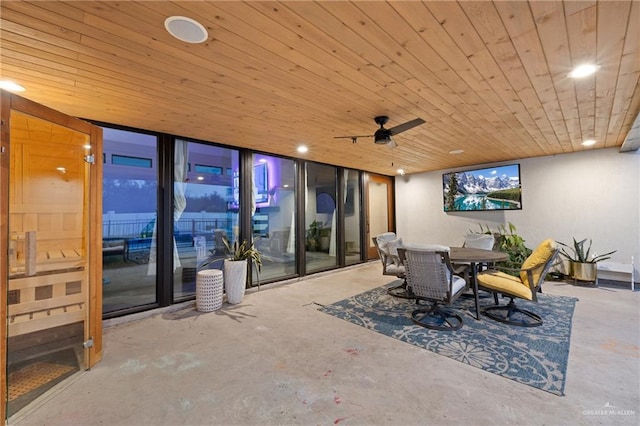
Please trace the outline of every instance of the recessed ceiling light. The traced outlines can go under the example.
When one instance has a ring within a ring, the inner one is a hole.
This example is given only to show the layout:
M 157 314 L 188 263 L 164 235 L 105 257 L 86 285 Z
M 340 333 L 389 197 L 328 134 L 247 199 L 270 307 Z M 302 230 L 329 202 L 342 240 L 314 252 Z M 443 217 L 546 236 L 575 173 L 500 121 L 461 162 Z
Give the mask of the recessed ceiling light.
M 6 80 L 0 80 L 0 89 L 3 89 L 12 92 L 22 92 L 26 90 L 24 87 L 12 81 Z
M 308 147 L 304 146 L 306 145 L 302 145 L 298 147 L 297 150 L 300 153 L 304 153 L 308 152 Z
M 454 155 L 462 154 L 465 151 L 461 149 L 456 149 L 454 150 L 449 151 L 449 154 Z
M 204 177 L 203 176 L 199 176 L 198 175 L 197 180 L 200 181 L 204 180 Z
M 400 168 L 398 170 L 397 168 L 397 173 L 402 176 L 406 175 L 405 174 L 405 173 L 404 169 Z
M 590 64 L 584 64 L 577 67 L 568 74 L 569 77 L 574 78 L 580 78 L 588 76 L 594 73 L 600 69 L 600 65 Z
M 591 146 L 597 143 L 596 140 L 590 139 L 588 140 L 584 140 L 581 144 L 581 145 L 586 146 Z
M 198 22 L 190 18 L 182 16 L 171 16 L 165 20 L 164 25 L 166 29 L 171 35 L 180 40 L 185 42 L 194 44 L 206 41 L 208 37 L 208 33 L 205 27 Z

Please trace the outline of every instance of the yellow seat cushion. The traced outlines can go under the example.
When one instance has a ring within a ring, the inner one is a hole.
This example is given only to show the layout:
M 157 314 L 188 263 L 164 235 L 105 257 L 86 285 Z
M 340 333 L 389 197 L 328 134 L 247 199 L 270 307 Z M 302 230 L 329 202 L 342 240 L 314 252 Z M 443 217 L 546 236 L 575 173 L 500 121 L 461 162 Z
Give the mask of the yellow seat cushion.
M 477 279 L 479 286 L 486 289 L 511 295 L 524 299 L 529 300 L 533 299 L 530 288 L 524 284 L 519 277 L 511 275 L 498 271 L 490 271 L 478 274 Z
M 543 270 L 543 266 L 549 260 L 556 250 L 557 246 L 556 242 L 552 239 L 546 239 L 541 243 L 525 261 L 520 269 L 526 270 L 524 269 L 536 268 L 532 272 L 534 282 L 533 285 L 537 283 Z M 520 272 L 520 277 L 523 283 L 527 283 L 527 273 L 523 271 L 524 272 Z

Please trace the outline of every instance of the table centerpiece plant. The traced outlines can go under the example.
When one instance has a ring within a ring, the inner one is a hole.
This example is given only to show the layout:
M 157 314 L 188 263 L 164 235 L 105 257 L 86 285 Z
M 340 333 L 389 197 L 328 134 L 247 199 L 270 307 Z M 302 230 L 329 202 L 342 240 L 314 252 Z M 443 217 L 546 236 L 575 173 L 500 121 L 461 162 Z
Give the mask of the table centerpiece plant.
M 499 263 L 502 267 L 519 270 L 524 262 L 532 254 L 532 249 L 526 246 L 524 238 L 518 234 L 515 225 L 510 222 L 507 225 L 499 224 L 497 231 L 492 231 L 488 225 L 484 226 L 480 224 L 480 233 L 494 235 L 497 242 L 496 249 L 507 254 L 509 257 L 506 261 Z M 504 271 L 513 275 L 518 275 L 519 272 L 512 272 Z

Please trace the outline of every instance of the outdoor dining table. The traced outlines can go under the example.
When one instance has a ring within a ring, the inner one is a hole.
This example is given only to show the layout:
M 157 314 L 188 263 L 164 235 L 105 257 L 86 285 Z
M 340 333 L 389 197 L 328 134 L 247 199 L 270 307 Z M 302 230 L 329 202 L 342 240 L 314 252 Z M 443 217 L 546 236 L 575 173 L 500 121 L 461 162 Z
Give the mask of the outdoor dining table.
M 480 318 L 480 314 L 479 299 L 477 277 L 477 265 L 480 263 L 493 263 L 503 261 L 508 259 L 508 255 L 503 252 L 482 249 L 463 247 L 451 247 L 449 255 L 451 263 L 469 263 L 470 267 L 472 285 L 475 298 L 476 318 L 478 321 Z

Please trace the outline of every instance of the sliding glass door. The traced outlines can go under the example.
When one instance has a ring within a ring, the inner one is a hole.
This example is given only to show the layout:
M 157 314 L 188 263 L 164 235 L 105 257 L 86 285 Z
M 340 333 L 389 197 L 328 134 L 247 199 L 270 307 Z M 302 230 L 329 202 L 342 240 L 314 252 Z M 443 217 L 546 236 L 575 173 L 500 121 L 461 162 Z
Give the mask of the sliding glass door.
M 344 242 L 345 264 L 348 265 L 361 262 L 361 203 L 360 172 L 352 169 L 343 169 L 343 200 L 344 222 Z
M 305 251 L 306 273 L 330 268 L 338 265 L 338 259 L 336 254 L 337 228 L 336 224 L 337 218 L 337 167 L 314 163 L 307 163 L 306 167 L 305 210 Z
M 113 317 L 159 306 L 165 306 L 194 297 L 197 272 L 205 268 L 221 269 L 227 253 L 225 242 L 231 244 L 239 239 L 251 240 L 262 256 L 263 265 L 260 273 L 253 267 L 249 286 L 361 262 L 363 258 L 362 201 L 362 175 L 360 171 L 224 147 L 201 141 L 104 127 L 103 231 L 102 252 L 104 271 L 102 279 L 104 292 L 103 305 L 105 317 Z
M 226 256 L 225 241 L 231 244 L 239 237 L 239 151 L 180 139 L 176 139 L 174 145 L 173 196 L 173 236 L 172 241 L 173 263 L 173 292 L 174 300 L 195 295 L 195 276 L 199 269 L 222 269 L 223 261 Z
M 155 304 L 157 300 L 156 270 L 157 248 L 158 141 L 157 136 L 103 127 L 104 153 L 102 158 L 104 171 L 103 182 L 103 279 L 103 313 L 107 314 L 145 305 Z
M 295 177 L 296 167 L 294 160 L 259 154 L 253 154 L 252 158 L 253 170 L 253 178 L 252 182 L 254 207 L 252 217 L 252 230 L 255 247 L 260 251 L 263 263 L 261 272 L 259 276 L 254 274 L 253 284 L 259 280 L 271 280 L 294 275 L 296 271 L 296 246 L 295 231 L 296 211 L 295 207 L 296 193 Z

